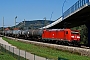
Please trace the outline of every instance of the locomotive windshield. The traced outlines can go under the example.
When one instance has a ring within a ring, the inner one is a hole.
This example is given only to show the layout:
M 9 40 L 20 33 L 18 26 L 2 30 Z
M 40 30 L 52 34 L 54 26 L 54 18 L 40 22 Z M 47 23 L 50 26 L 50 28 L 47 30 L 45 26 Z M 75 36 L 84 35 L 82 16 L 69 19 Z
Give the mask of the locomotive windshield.
M 71 34 L 79 34 L 79 32 L 71 31 Z

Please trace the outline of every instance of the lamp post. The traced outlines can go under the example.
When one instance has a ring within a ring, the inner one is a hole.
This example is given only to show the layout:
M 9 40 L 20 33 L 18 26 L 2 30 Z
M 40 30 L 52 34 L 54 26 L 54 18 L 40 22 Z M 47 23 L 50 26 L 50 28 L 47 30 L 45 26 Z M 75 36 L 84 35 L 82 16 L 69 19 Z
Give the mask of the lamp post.
M 26 29 L 25 24 L 25 18 L 24 21 L 24 29 Z
M 16 21 L 17 15 L 15 18 L 15 29 L 16 27 Z
M 4 16 L 3 18 L 3 37 L 4 35 Z
M 16 21 L 17 15 L 15 18 L 15 29 L 16 27 Z M 16 38 L 16 30 L 15 32 L 15 40 Z
M 50 20 L 51 21 L 53 13 L 52 11 L 51 15 Z M 51 23 L 50 22 L 50 24 L 51 24 Z
M 45 27 L 46 25 L 46 17 L 42 18 L 45 20 L 44 25 Z
M 62 7 L 62 18 L 63 16 L 63 8 L 66 1 L 67 0 L 64 0 Z

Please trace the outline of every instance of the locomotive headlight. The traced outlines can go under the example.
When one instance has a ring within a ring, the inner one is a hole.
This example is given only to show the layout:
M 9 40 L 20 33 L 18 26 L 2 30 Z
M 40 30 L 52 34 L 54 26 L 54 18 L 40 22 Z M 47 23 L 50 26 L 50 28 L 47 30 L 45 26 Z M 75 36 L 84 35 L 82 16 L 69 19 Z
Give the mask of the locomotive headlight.
M 80 36 L 77 36 L 77 38 L 80 38 Z
M 28 33 L 29 35 L 29 32 Z
M 74 38 L 74 36 L 70 36 L 73 38 Z

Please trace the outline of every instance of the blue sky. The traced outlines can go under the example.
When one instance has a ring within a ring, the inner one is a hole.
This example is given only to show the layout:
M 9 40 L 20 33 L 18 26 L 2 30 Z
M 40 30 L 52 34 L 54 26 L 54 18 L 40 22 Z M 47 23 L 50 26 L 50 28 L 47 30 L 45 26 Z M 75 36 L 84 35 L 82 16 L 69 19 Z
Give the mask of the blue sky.
M 14 22 L 16 15 L 17 17 L 16 21 L 18 22 L 22 22 L 25 18 L 26 21 L 37 20 L 37 19 L 41 20 L 45 17 L 49 20 L 51 16 L 51 13 L 52 15 L 51 21 L 52 19 L 53 21 L 60 17 L 62 14 L 62 7 L 64 0 L 0 0 L 0 28 L 3 24 L 2 21 L 4 16 L 4 25 L 7 26 L 13 26 L 16 24 Z M 77 1 L 79 0 L 66 0 L 65 4 L 64 2 L 64 7 L 63 8 L 65 12 L 69 7 L 70 7 Z M 53 12 L 53 15 L 52 13 Z

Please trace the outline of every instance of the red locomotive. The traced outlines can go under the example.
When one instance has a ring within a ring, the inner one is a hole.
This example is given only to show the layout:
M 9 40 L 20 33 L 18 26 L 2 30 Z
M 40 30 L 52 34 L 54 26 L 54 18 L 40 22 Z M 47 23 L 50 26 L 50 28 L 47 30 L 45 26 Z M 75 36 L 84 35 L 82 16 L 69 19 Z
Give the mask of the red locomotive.
M 48 30 L 44 30 L 42 35 L 42 39 L 55 41 L 60 42 L 67 43 L 78 44 L 80 41 L 80 36 L 79 31 L 67 29 L 52 29 Z

